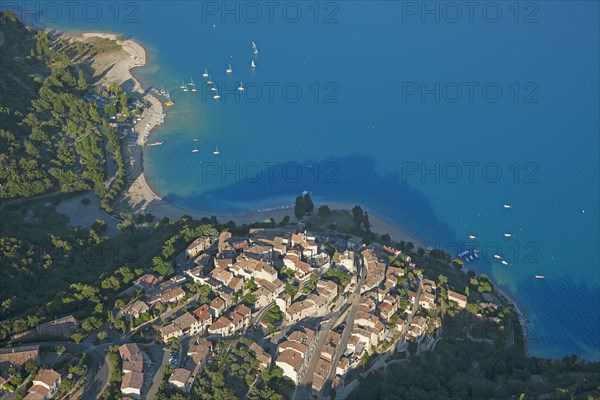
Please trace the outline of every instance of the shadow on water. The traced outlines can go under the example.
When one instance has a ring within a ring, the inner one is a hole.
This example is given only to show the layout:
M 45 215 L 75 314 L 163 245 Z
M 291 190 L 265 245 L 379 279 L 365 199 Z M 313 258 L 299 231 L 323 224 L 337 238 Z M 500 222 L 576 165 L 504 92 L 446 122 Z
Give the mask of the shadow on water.
M 596 361 L 600 360 L 600 337 L 598 333 L 600 329 L 600 306 L 597 301 L 600 296 L 600 288 L 583 279 L 578 280 L 570 274 L 559 276 L 548 276 L 544 279 L 535 279 L 532 274 L 530 279 L 522 280 L 518 285 L 518 300 L 520 304 L 526 304 L 535 311 L 528 314 L 528 327 L 525 339 L 529 352 L 534 355 L 542 357 L 558 358 L 576 354 L 586 359 Z M 573 307 L 575 303 L 586 312 L 574 312 Z M 569 299 L 555 295 L 558 293 L 570 293 Z
M 312 192 L 315 205 L 330 203 L 358 204 L 397 225 L 412 234 L 429 242 L 440 241 L 448 241 L 454 238 L 454 231 L 437 217 L 430 201 L 425 195 L 403 182 L 399 173 L 395 172 L 382 174 L 377 171 L 375 161 L 371 156 L 357 155 L 345 157 L 333 157 L 316 162 L 312 161 L 280 163 L 275 166 L 267 167 L 261 161 L 249 163 L 237 163 L 233 161 L 224 161 L 204 162 L 194 180 L 198 186 L 218 187 L 204 192 L 197 191 L 185 196 L 174 193 L 170 193 L 163 197 L 165 201 L 186 209 L 212 213 L 216 215 L 234 215 L 247 213 L 260 208 L 293 204 L 295 197 L 305 191 Z M 280 204 L 272 204 L 278 200 Z

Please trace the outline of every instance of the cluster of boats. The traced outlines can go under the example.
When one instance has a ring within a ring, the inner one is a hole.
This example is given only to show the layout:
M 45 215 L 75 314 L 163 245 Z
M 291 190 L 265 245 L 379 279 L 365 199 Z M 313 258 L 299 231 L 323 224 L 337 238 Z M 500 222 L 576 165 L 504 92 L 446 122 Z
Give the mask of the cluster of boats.
M 209 86 L 211 91 L 214 92 L 213 97 L 216 100 L 220 100 L 221 96 L 218 91 L 218 88 L 215 82 L 212 81 L 211 76 L 207 68 L 205 68 L 202 76 L 206 80 L 205 84 Z M 182 80 L 180 88 L 185 92 L 198 92 L 196 85 L 192 77 L 190 79 L 190 83 L 186 83 Z M 253 54 L 256 56 L 259 52 L 255 42 L 252 41 Z M 234 71 L 230 63 L 225 71 L 227 75 L 231 75 Z M 246 91 L 241 80 L 236 90 L 240 92 Z M 252 70 L 256 69 L 256 62 L 252 58 L 250 66 Z
M 218 155 L 221 153 L 216 145 L 214 152 L 213 150 L 213 155 Z M 200 151 L 194 143 L 194 150 L 193 148 L 192 153 L 196 153 L 200 152 Z M 196 138 L 192 140 L 195 142 L 197 142 L 200 140 Z
M 478 257 L 478 250 L 471 251 L 465 251 L 458 254 L 458 257 L 463 259 L 468 262 L 474 260 L 474 257 Z M 510 266 L 510 263 L 497 254 L 494 254 L 494 258 L 502 264 L 506 266 Z M 511 238 L 514 236 L 510 233 L 504 233 L 504 238 Z M 472 241 L 478 238 L 474 235 L 471 234 L 467 236 Z M 543 275 L 535 275 L 535 279 L 543 279 L 546 277 Z M 510 209 L 513 207 L 509 204 L 504 204 L 503 207 L 505 209 Z

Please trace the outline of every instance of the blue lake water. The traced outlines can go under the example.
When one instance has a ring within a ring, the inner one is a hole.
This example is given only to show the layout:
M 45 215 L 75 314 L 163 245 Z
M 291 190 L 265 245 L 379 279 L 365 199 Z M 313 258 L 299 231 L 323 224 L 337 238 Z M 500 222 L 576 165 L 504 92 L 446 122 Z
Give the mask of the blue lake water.
M 460 3 L 427 3 L 429 14 L 419 2 L 379 2 L 281 3 L 272 13 L 261 3 L 226 3 L 232 13 L 223 13 L 222 2 L 149 2 L 123 3 L 118 10 L 104 4 L 98 21 L 76 12 L 72 23 L 66 15 L 44 23 L 65 30 L 114 31 L 139 40 L 148 50 L 150 65 L 135 72 L 146 87 L 166 87 L 175 103 L 150 140 L 164 140 L 165 145 L 146 149 L 144 164 L 150 182 L 164 198 L 182 207 L 218 214 L 241 214 L 256 209 L 290 204 L 302 190 L 312 191 L 317 202 L 357 203 L 389 219 L 428 244 L 441 246 L 451 252 L 468 247 L 468 235 L 473 234 L 485 256 L 471 266 L 490 275 L 520 301 L 530 320 L 528 344 L 531 354 L 557 358 L 574 353 L 589 359 L 600 360 L 599 157 L 599 27 L 597 2 L 562 2 L 484 3 L 471 11 Z M 220 89 L 221 102 L 215 101 L 202 76 L 205 67 Z M 179 85 L 193 78 L 199 93 L 184 93 Z M 501 254 L 511 265 L 494 262 L 493 254 Z M 254 57 L 250 41 L 256 42 L 260 53 Z M 241 80 L 246 87 L 243 95 L 235 89 Z M 229 63 L 235 72 L 225 74 Z M 211 154 L 217 145 L 221 154 Z

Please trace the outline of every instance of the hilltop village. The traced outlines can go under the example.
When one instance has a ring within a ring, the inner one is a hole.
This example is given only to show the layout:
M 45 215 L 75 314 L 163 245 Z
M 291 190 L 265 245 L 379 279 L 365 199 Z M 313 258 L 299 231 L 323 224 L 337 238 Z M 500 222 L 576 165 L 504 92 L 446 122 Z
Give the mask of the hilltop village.
M 358 370 L 401 353 L 405 356 L 432 349 L 441 331 L 441 310 L 457 312 L 469 306 L 468 287 L 450 287 L 446 277 L 426 277 L 411 255 L 390 246 L 374 243 L 367 245 L 358 236 L 318 236 L 299 224 L 272 228 L 252 228 L 246 236 L 235 236 L 227 231 L 215 232 L 195 238 L 182 253 L 175 255 L 172 271 L 161 277 L 153 270 L 143 271 L 124 292 L 107 324 L 86 329 L 72 316 L 66 316 L 13 336 L 11 340 L 28 344 L 0 350 L 0 380 L 17 388 L 22 382 L 14 379 L 17 370 L 26 368 L 36 372 L 25 399 L 51 398 L 55 392 L 85 392 L 95 385 L 85 378 L 87 372 L 95 375 L 94 382 L 106 393 L 133 399 L 186 396 L 199 381 L 200 376 L 208 374 L 223 361 L 223 353 L 247 357 L 250 370 L 244 371 L 251 387 L 261 380 L 265 390 L 272 390 L 283 398 L 327 398 L 333 393 L 344 393 L 357 385 Z M 56 370 L 47 368 L 41 354 L 48 341 L 63 337 L 75 341 L 56 344 L 76 359 L 57 363 Z M 497 310 L 502 304 L 491 292 L 471 297 L 478 300 L 477 310 Z M 269 384 L 277 381 L 277 388 L 269 388 Z M 501 318 L 491 317 L 500 325 Z

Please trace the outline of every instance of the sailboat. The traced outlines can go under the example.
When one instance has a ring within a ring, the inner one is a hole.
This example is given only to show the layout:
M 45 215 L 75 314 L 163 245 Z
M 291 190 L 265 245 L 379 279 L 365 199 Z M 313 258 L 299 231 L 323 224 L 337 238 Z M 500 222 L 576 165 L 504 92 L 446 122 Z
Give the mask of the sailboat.
M 256 68 L 256 65 L 253 59 L 251 62 L 251 68 L 254 69 Z
M 467 236 L 470 237 L 468 238 L 472 240 L 476 239 L 476 236 L 472 235 Z
M 199 152 L 199 151 L 196 146 L 195 144 L 194 146 L 194 150 L 191 151 L 194 153 Z
M 208 78 L 209 76 L 208 71 L 205 67 L 205 70 L 202 76 L 205 78 Z
M 504 237 L 509 238 L 513 236 L 509 233 L 505 233 L 504 236 Z
M 182 81 L 182 85 L 179 87 L 182 89 L 186 89 L 187 88 L 186 84 Z
M 246 89 L 243 87 L 243 83 L 241 81 L 240 84 L 238 88 L 238 91 L 242 92 Z
M 500 262 L 504 265 L 509 265 L 509 263 L 507 261 L 503 260 Z
M 184 92 L 188 92 L 189 90 L 187 84 L 184 83 L 181 87 Z
M 252 45 L 254 52 L 255 55 L 259 54 L 258 53 L 258 49 L 255 43 L 255 42 L 252 41 Z
M 214 83 L 211 79 L 209 75 L 208 78 L 207 84 L 209 85 L 213 85 Z
M 217 146 L 216 148 L 215 146 L 215 150 L 213 152 L 214 155 L 219 155 L 220 153 Z
M 229 74 L 230 74 L 234 71 L 233 70 L 230 64 L 229 65 L 227 69 L 226 68 L 226 73 Z
M 511 205 L 509 204 L 505 204 L 502 206 L 506 209 L 510 209 L 511 207 Z
M 192 87 L 192 92 L 197 92 L 197 90 L 195 84 L 192 77 L 191 79 L 190 77 L 190 81 L 191 80 L 189 85 Z
M 218 100 L 222 97 L 217 93 L 213 96 L 213 99 Z

